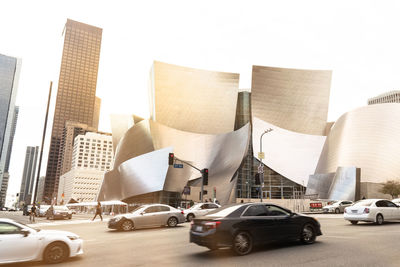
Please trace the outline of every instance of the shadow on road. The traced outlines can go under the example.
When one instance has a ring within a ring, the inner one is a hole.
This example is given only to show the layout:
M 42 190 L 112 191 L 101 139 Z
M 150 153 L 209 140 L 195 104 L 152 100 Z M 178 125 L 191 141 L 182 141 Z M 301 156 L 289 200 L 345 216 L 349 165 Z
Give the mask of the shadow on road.
M 363 222 L 359 221 L 356 225 L 351 224 L 351 223 L 345 225 L 348 227 L 377 227 L 381 226 L 381 227 L 385 225 L 393 225 L 400 224 L 400 221 L 386 221 L 382 224 L 384 225 L 377 225 L 376 223 L 370 222 Z
M 126 231 L 114 229 L 108 229 L 108 231 L 106 232 L 113 233 L 121 233 L 138 232 L 146 232 L 163 229 L 167 229 L 172 231 L 175 230 L 181 229 L 185 227 L 184 225 L 178 225 L 174 227 L 163 226 L 161 227 L 153 227 L 143 228 L 135 229 L 130 231 Z
M 4 265 L 0 265 L 2 266 L 19 267 L 41 266 L 58 266 L 54 264 L 48 264 L 43 261 L 36 261 L 34 262 L 30 262 L 16 263 Z M 66 264 L 69 266 L 76 266 L 83 258 L 84 257 L 80 255 L 66 260 L 59 264 Z
M 234 253 L 230 248 L 223 248 L 216 250 L 210 250 L 193 254 L 189 256 L 195 260 L 218 258 L 242 257 L 254 256 L 259 253 L 263 253 L 268 252 L 284 249 L 296 247 L 308 249 L 324 244 L 318 241 L 311 245 L 305 245 L 298 241 L 293 241 L 291 242 L 283 242 L 273 243 L 262 245 L 257 246 L 253 249 L 251 253 L 245 256 L 239 256 Z

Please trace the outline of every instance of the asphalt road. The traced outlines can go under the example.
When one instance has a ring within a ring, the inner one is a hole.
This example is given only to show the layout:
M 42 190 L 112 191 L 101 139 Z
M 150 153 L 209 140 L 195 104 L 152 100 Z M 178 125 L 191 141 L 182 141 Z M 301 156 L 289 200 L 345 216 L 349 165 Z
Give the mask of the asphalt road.
M 189 243 L 189 222 L 174 228 L 159 228 L 122 232 L 107 229 L 106 222 L 82 220 L 74 221 L 61 221 L 56 225 L 50 225 L 44 226 L 45 223 L 39 223 L 41 229 L 54 229 L 71 231 L 81 236 L 85 241 L 84 248 L 85 254 L 55 266 L 180 266 L 319 266 L 400 266 L 400 252 L 399 248 L 400 232 L 400 222 L 385 223 L 381 226 L 364 223 L 353 225 L 343 220 L 342 215 L 316 215 L 322 226 L 323 236 L 318 237 L 317 242 L 311 245 L 302 245 L 297 242 L 272 244 L 257 248 L 248 256 L 236 256 L 228 249 L 223 249 L 216 251 L 210 251 L 206 248 Z M 9 266 L 45 266 L 41 261 L 36 263 L 14 264 Z

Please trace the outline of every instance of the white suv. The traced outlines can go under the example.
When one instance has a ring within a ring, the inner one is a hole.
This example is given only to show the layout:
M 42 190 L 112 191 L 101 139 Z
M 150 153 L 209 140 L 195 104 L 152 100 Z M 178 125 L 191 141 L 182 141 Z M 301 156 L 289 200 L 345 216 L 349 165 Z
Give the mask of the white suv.
M 189 222 L 193 220 L 193 218 L 200 216 L 206 215 L 208 213 L 222 206 L 219 205 L 214 203 L 199 203 L 197 204 L 196 204 L 190 208 L 183 211 L 184 213 L 184 215 Z

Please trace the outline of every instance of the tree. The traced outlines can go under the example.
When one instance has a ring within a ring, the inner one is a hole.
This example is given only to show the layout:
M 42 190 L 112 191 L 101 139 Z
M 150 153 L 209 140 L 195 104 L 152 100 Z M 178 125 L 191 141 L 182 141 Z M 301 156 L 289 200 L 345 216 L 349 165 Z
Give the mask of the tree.
M 384 194 L 388 194 L 392 196 L 392 198 L 396 198 L 400 193 L 400 181 L 390 180 L 385 183 L 384 182 L 382 189 L 381 187 L 380 192 Z

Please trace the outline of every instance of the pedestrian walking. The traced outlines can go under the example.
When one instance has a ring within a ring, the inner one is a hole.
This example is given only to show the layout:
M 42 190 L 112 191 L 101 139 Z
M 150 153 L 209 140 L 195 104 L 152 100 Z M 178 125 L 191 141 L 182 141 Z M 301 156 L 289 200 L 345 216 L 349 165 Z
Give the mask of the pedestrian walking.
M 34 202 L 31 208 L 30 215 L 29 220 L 30 218 L 30 222 L 35 222 L 36 210 L 37 208 Z
M 98 203 L 96 207 L 96 210 L 95 215 L 92 220 L 93 222 L 94 220 L 97 216 L 98 215 L 100 216 L 101 220 L 102 221 L 103 221 L 102 214 L 101 204 L 98 200 Z

